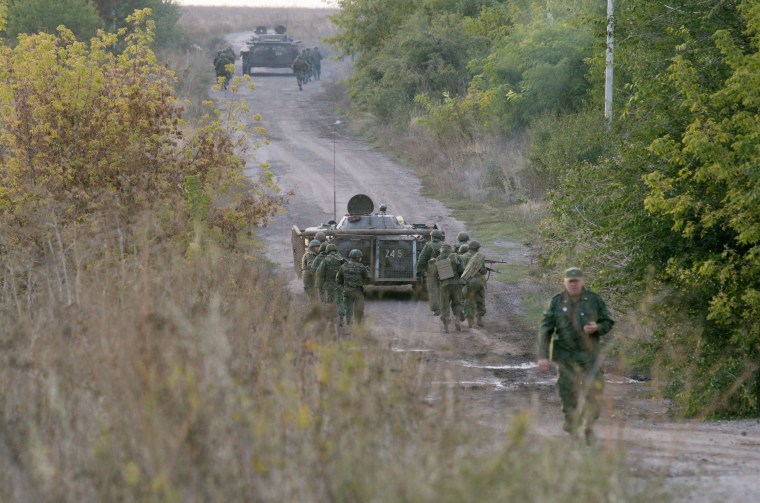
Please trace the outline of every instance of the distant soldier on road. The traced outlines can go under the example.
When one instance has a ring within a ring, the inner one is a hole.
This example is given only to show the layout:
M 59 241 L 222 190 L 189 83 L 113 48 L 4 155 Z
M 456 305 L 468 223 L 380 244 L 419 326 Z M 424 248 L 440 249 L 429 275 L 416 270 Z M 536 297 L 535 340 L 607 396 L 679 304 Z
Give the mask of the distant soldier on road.
M 363 288 L 365 284 L 371 281 L 371 277 L 368 269 L 361 263 L 363 256 L 361 251 L 357 249 L 352 249 L 349 253 L 349 261 L 342 265 L 336 277 L 337 283 L 342 286 L 345 305 L 346 317 L 346 324 L 351 325 L 355 313 L 357 324 L 361 324 L 364 316 L 364 297 Z
M 485 260 L 485 256 L 480 250 L 481 246 L 478 241 L 474 240 L 468 244 L 469 250 L 464 259 L 465 265 L 464 271 L 461 278 L 465 302 L 464 312 L 468 322 L 469 327 L 473 327 L 473 321 L 480 327 L 484 326 L 482 319 L 486 313 L 485 300 L 486 277 L 487 271 Z
M 455 331 L 461 331 L 460 320 L 464 319 L 462 300 L 462 293 L 460 283 L 460 277 L 464 270 L 462 261 L 458 254 L 452 252 L 451 246 L 447 244 L 442 244 L 440 248 L 440 252 L 438 256 L 435 260 L 437 278 L 439 282 L 440 299 L 439 302 L 441 312 L 440 316 L 444 327 L 444 333 L 448 331 L 452 311 L 454 315 Z
M 299 90 L 303 89 L 303 85 L 306 81 L 307 76 L 310 71 L 310 64 L 305 57 L 306 56 L 302 53 L 297 56 L 297 57 L 293 63 L 292 68 L 297 80 Z
M 316 288 L 323 293 L 322 302 L 326 305 L 330 307 L 329 311 L 331 316 L 335 316 L 335 308 L 331 305 L 336 305 L 339 322 L 339 326 L 343 326 L 345 313 L 343 292 L 341 287 L 337 284 L 337 276 L 341 266 L 347 261 L 339 253 L 335 244 L 329 243 L 326 248 L 327 255 L 322 261 L 316 272 Z
M 218 83 L 220 77 L 224 77 L 222 84 L 222 89 L 227 89 L 229 83 L 232 77 L 232 72 L 228 69 L 228 65 L 234 65 L 235 57 L 234 51 L 229 46 L 222 51 L 218 51 L 213 62 Z
M 321 70 L 321 61 L 323 58 L 320 51 L 318 47 L 314 47 L 311 52 L 311 69 L 312 75 L 316 80 L 320 80 Z
M 302 258 L 301 267 L 304 290 L 312 301 L 316 301 L 317 297 L 317 291 L 315 287 L 315 274 L 311 267 L 318 254 L 320 243 L 318 240 L 311 240 L 308 249 Z
M 434 263 L 430 264 L 431 259 L 436 258 L 440 250 L 443 238 L 443 234 L 440 230 L 436 229 L 431 232 L 431 241 L 425 244 L 420 254 L 417 265 L 417 271 L 422 277 L 426 281 L 427 291 L 430 309 L 436 316 L 440 315 L 440 302 L 438 284 Z
M 548 372 L 552 360 L 558 367 L 557 391 L 561 399 L 564 416 L 563 429 L 572 436 L 576 436 L 579 428 L 583 427 L 587 444 L 592 445 L 594 441 L 593 425 L 600 415 L 604 383 L 600 357 L 600 338 L 612 329 L 614 322 L 605 303 L 599 295 L 585 288 L 585 280 L 582 270 L 573 266 L 564 272 L 564 291 L 554 296 L 544 314 L 538 337 L 538 370 L 542 373 Z

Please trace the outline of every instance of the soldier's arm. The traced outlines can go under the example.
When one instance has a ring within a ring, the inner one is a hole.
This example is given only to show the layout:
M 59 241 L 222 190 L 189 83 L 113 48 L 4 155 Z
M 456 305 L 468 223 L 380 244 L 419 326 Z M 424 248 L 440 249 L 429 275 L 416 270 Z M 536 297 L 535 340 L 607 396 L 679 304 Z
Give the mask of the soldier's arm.
M 612 318 L 608 308 L 605 302 L 600 298 L 602 297 L 597 297 L 598 301 L 598 308 L 597 331 L 598 335 L 602 336 L 611 331 L 615 322 Z
M 307 258 L 308 254 L 306 253 L 302 256 L 301 267 L 302 272 L 306 270 L 307 264 Z
M 343 271 L 343 267 L 341 267 L 338 272 L 336 276 L 336 280 L 337 284 L 342 285 L 344 284 L 344 278 Z
M 317 290 L 321 289 L 323 282 L 324 284 L 325 270 L 325 262 L 323 261 L 318 268 L 315 275 L 315 283 Z
M 430 246 L 427 243 L 423 248 L 418 260 L 417 267 L 418 271 L 423 272 L 427 269 L 427 265 L 429 260 L 430 260 L 431 250 Z
M 547 309 L 544 311 L 539 331 L 538 342 L 538 359 L 549 359 L 549 352 L 550 342 L 556 328 L 556 321 L 554 311 L 554 298 Z

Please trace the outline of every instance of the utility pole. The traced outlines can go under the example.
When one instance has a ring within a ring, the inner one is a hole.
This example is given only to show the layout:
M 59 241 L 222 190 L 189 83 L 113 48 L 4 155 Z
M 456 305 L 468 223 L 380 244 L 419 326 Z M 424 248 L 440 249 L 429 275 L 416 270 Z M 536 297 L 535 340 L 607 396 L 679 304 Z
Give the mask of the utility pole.
M 613 0 L 607 0 L 607 21 L 606 54 L 605 85 L 605 102 L 604 113 L 609 131 L 612 119 L 613 80 L 613 60 L 614 38 L 614 13 Z
M 337 222 L 337 214 L 336 191 L 336 142 L 337 128 L 342 122 L 338 120 L 333 123 L 333 185 L 334 191 L 333 195 L 334 211 L 334 218 L 333 220 Z

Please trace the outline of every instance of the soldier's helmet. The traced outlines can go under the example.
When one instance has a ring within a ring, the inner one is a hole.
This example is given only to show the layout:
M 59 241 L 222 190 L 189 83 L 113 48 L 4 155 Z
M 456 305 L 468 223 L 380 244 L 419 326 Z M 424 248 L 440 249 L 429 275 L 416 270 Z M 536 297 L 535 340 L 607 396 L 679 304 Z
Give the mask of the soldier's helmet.
M 322 253 L 326 253 L 326 249 L 328 245 L 328 243 L 326 242 L 324 242 L 320 244 L 319 252 Z
M 310 241 L 309 246 L 310 249 L 314 247 L 319 247 L 321 244 L 321 242 L 315 239 L 314 239 Z
M 463 254 L 467 252 L 469 249 L 469 248 L 467 244 L 463 244 L 459 247 L 458 252 L 459 254 Z
M 325 233 L 320 231 L 315 234 L 314 239 L 319 241 L 321 243 L 326 241 L 327 239 Z
M 363 257 L 363 255 L 361 251 L 357 249 L 352 249 L 349 253 L 349 258 L 354 259 L 358 259 Z
M 443 234 L 440 230 L 436 229 L 431 232 L 431 237 L 434 239 L 438 239 L 438 240 L 442 239 L 443 235 Z
M 481 245 L 478 241 L 474 240 L 469 243 L 469 249 L 474 250 L 478 250 L 481 246 Z
M 450 253 L 452 249 L 451 246 L 452 245 L 446 244 L 445 243 L 441 245 L 440 252 L 442 254 L 446 253 Z
M 460 242 L 460 243 L 469 241 L 469 237 L 468 233 L 464 232 L 460 232 L 457 236 L 457 241 Z
M 337 250 L 337 248 L 335 244 L 331 243 L 327 245 L 326 250 L 327 253 L 336 252 Z

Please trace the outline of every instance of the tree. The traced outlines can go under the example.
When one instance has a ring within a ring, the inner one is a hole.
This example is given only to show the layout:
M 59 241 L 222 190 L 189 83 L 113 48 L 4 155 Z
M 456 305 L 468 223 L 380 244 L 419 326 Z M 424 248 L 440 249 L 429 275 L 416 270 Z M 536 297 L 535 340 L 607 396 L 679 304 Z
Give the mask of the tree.
M 75 36 L 85 39 L 94 36 L 97 29 L 102 26 L 102 22 L 91 0 L 70 0 L 63 2 L 56 0 L 11 0 L 8 13 L 8 24 L 7 28 L 9 36 L 14 38 L 23 33 L 36 33 L 41 32 L 54 34 L 59 25 L 65 25 Z

